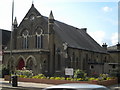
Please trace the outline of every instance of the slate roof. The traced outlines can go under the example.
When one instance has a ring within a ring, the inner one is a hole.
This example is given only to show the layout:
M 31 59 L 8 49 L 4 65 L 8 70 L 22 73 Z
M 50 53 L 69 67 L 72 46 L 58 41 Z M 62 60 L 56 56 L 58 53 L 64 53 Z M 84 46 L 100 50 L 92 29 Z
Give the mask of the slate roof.
M 111 46 L 106 49 L 110 50 L 117 50 L 117 46 L 115 45 L 113 46 Z
M 90 51 L 102 53 L 107 53 L 107 51 L 98 44 L 86 31 L 87 30 L 77 28 L 64 23 L 56 20 L 54 22 L 54 30 L 57 36 L 59 36 L 62 41 L 67 43 L 68 45 L 68 47 L 80 49 Z M 44 16 L 44 17 L 46 20 L 47 22 L 48 20 L 48 18 Z
M 54 29 L 56 33 L 61 39 L 62 41 L 67 43 L 68 45 L 68 47 L 76 48 L 86 50 L 97 52 L 104 53 L 106 53 L 106 49 L 105 51 L 94 39 L 90 36 L 89 35 L 85 30 L 79 29 L 77 28 L 66 24 L 58 21 L 55 21 L 54 25 Z
M 114 45 L 107 48 L 108 53 L 109 52 L 115 52 L 120 51 L 117 47 L 117 45 Z

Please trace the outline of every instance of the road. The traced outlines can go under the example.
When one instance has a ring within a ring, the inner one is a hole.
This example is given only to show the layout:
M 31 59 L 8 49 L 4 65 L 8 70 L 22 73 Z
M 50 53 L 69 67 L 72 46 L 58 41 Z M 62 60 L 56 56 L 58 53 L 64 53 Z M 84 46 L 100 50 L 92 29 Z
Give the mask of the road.
M 18 82 L 18 87 L 12 87 L 12 86 L 11 82 L 10 84 L 9 81 L 5 81 L 2 79 L 0 79 L 0 88 L 3 88 L 0 90 L 42 90 L 42 89 L 50 86 L 54 86 L 49 84 L 33 83 L 23 82 Z M 117 88 L 118 86 L 119 89 L 114 89 L 115 90 L 120 90 L 120 86 L 120 84 L 115 84 L 117 85 L 108 86 L 108 88 L 112 88 L 112 89 L 113 90 L 114 87 L 115 88 Z
M 0 90 L 43 90 L 39 88 L 39 89 L 34 88 L 30 89 L 30 88 L 25 89 L 24 87 L 24 89 L 16 88 L 3 88 Z

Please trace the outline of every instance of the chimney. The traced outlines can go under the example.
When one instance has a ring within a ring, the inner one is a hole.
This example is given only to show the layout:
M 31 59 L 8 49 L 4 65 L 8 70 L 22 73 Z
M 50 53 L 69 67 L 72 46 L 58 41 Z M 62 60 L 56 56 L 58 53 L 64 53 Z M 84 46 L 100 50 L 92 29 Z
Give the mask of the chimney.
M 81 30 L 85 30 L 83 31 L 87 32 L 87 28 L 81 28 Z
M 107 50 L 107 44 L 105 43 L 103 43 L 102 47 L 106 50 Z
M 118 50 L 120 50 L 120 45 L 119 41 L 117 45 L 116 45 Z

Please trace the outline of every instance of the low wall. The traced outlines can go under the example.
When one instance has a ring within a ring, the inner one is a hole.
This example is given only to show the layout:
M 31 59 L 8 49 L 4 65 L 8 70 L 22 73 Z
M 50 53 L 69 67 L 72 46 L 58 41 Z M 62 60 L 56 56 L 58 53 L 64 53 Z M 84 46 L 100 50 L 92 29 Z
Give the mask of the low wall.
M 62 80 L 57 80 L 45 79 L 41 79 L 27 78 L 18 78 L 18 81 L 21 82 L 28 82 L 39 83 L 52 84 L 59 84 L 72 83 L 86 83 L 95 84 L 107 86 L 113 85 L 118 83 L 118 80 L 116 79 L 109 80 L 99 81 L 76 81 Z M 4 80 L 9 81 L 10 80 L 10 76 L 6 75 L 5 76 Z

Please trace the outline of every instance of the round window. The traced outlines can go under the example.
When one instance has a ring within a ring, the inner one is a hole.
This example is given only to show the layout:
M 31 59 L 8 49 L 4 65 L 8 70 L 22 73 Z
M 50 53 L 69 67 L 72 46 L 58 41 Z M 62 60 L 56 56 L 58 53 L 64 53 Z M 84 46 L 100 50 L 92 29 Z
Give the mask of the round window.
M 36 17 L 32 14 L 31 16 L 30 14 L 30 20 L 32 20 L 32 22 L 35 18 Z

